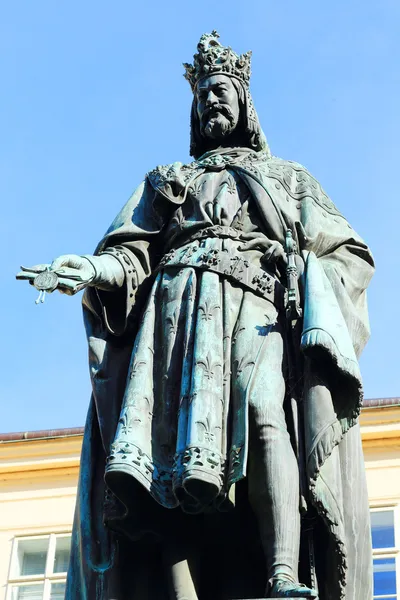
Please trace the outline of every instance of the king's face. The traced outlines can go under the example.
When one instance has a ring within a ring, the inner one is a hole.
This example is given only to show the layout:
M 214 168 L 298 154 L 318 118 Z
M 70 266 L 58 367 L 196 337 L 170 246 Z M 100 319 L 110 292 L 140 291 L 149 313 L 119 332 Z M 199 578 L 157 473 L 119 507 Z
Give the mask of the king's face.
M 216 74 L 203 79 L 199 83 L 196 91 L 197 105 L 197 112 L 200 123 L 200 130 L 203 136 L 215 139 L 224 137 L 232 132 L 235 128 L 239 120 L 239 114 L 240 110 L 238 94 L 233 83 L 231 78 L 222 74 Z

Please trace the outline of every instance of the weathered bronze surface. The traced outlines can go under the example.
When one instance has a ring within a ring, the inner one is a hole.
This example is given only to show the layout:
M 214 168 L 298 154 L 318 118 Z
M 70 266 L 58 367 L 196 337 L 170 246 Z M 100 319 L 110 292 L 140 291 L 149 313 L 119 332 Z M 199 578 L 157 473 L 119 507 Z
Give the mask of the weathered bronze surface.
M 93 390 L 86 424 L 66 598 L 70 600 L 225 600 L 237 598 L 319 598 L 323 600 L 372 600 L 372 563 L 368 504 L 358 419 L 363 396 L 358 358 L 370 334 L 365 292 L 375 267 L 369 249 L 325 193 L 316 179 L 301 165 L 271 155 L 249 92 L 251 53 L 240 56 L 220 44 L 216 33 L 202 35 L 193 65 L 184 65 L 194 95 L 191 116 L 191 163 L 160 166 L 150 171 L 111 225 L 92 256 L 67 255 L 39 268 L 57 273 L 59 290 L 72 294 L 86 287 L 83 302 Z M 32 281 L 38 270 L 23 270 L 17 277 Z

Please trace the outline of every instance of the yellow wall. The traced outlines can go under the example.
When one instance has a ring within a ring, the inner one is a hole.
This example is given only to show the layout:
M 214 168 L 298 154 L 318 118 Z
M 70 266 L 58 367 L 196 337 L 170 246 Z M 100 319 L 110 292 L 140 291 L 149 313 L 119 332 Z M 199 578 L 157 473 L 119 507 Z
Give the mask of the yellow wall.
M 75 499 L 82 436 L 76 435 L 68 437 L 0 443 L 0 600 L 5 600 L 6 586 L 13 538 L 17 536 L 35 534 L 71 531 Z M 400 407 L 364 408 L 361 419 L 362 435 L 367 474 L 368 487 L 371 506 L 394 505 L 400 503 Z
M 366 466 L 369 498 L 371 506 L 393 505 L 400 503 L 400 406 L 392 407 L 363 409 L 361 420 L 361 426 L 364 454 Z
M 1 443 L 0 448 L 0 600 L 5 600 L 6 588 L 12 545 L 13 536 L 70 531 L 72 526 L 82 436 L 74 436 L 63 438 Z

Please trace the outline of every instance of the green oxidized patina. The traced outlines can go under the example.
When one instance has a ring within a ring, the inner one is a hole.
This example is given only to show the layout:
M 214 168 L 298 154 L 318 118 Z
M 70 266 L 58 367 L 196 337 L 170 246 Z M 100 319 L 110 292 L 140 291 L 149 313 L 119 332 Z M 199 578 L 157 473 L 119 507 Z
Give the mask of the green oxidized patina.
M 50 269 L 58 275 L 60 287 L 71 294 L 85 286 L 84 313 L 89 345 L 93 393 L 85 433 L 67 593 L 67 599 L 214 599 L 248 597 L 316 597 L 325 600 L 368 600 L 372 598 L 369 516 L 358 421 L 363 394 L 358 359 L 369 335 L 365 290 L 373 273 L 373 260 L 367 247 L 304 166 L 271 156 L 249 93 L 250 53 L 240 56 L 219 44 L 216 32 L 202 36 L 193 65 L 185 65 L 194 96 L 191 118 L 191 163 L 160 166 L 149 173 L 116 218 L 92 256 L 68 255 L 55 260 Z

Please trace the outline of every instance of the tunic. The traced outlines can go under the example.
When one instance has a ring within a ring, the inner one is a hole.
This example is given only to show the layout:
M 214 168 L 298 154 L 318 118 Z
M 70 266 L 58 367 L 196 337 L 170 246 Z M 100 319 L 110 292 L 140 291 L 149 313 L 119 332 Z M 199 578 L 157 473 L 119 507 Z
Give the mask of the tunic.
M 241 346 L 241 339 L 248 324 L 246 316 L 255 302 L 264 306 L 262 320 L 254 325 L 260 336 L 266 335 L 276 320 L 278 313 L 274 305 L 264 298 L 254 298 L 253 292 L 211 270 L 192 267 L 187 249 L 195 260 L 197 254 L 215 256 L 219 253 L 239 257 L 243 262 L 264 272 L 263 252 L 269 245 L 268 239 L 262 231 L 258 212 L 246 186 L 232 170 L 227 170 L 202 174 L 190 188 L 184 205 L 175 210 L 166 226 L 165 243 L 168 249 L 184 248 L 179 268 L 166 266 L 158 273 L 150 293 L 134 346 L 121 413 L 106 470 L 107 483 L 129 507 L 130 499 L 125 477 L 133 477 L 143 485 L 156 500 L 165 507 L 172 508 L 180 504 L 185 512 L 200 512 L 214 502 L 218 505 L 224 501 L 231 484 L 245 476 L 248 451 L 248 404 L 246 392 L 257 366 L 257 353 L 253 356 L 251 347 Z M 251 239 L 257 239 L 256 249 L 242 250 L 242 246 Z

